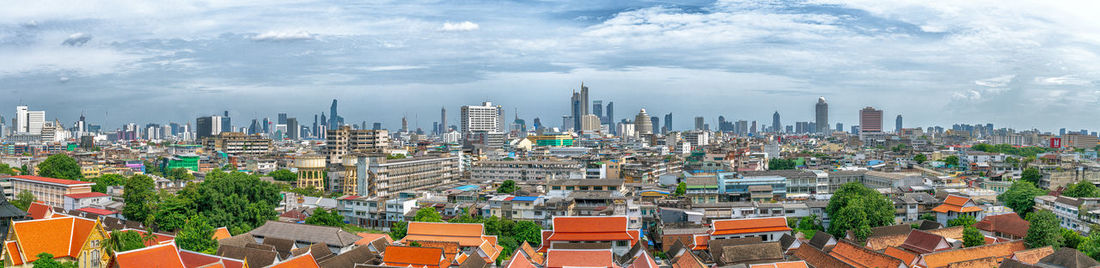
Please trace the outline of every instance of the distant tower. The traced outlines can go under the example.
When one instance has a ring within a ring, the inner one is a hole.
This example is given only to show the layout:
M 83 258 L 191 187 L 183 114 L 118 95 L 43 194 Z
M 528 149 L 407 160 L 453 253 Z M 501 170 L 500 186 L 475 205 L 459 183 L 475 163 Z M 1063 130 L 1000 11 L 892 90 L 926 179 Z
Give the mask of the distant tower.
M 673 131 L 672 124 L 673 120 L 672 119 L 673 114 L 671 113 L 669 113 L 665 115 L 665 119 L 663 131 L 666 133 L 672 131 Z
M 703 130 L 705 122 L 705 121 L 704 117 L 700 116 L 696 116 L 694 120 L 695 120 L 695 130 Z
M 772 128 L 774 132 L 779 133 L 783 132 L 781 128 L 782 127 L 780 119 L 780 115 L 777 111 L 773 113 L 773 117 Z
M 407 116 L 403 116 L 401 120 L 401 132 L 408 132 L 408 127 Z
M 443 134 L 448 132 L 446 111 L 445 107 L 441 107 L 441 117 L 440 121 L 439 132 L 438 134 Z
M 635 132 L 640 135 L 644 135 L 653 134 L 652 127 L 652 122 L 649 116 L 644 108 L 635 116 Z
M 606 122 L 612 125 L 611 129 L 610 127 L 612 133 L 618 135 L 617 131 L 614 126 L 615 124 L 614 109 L 613 102 L 608 102 L 605 113 L 606 115 L 606 119 L 602 120 L 602 122 Z
M 895 124 L 896 124 L 895 128 L 895 132 L 900 134 L 903 127 L 903 118 L 901 114 L 897 115 Z
M 592 102 L 592 114 L 597 116 L 599 119 L 603 120 L 603 110 L 602 101 L 600 100 L 596 100 Z
M 828 105 L 824 97 L 819 97 L 815 107 L 816 132 L 828 132 L 829 128 L 828 119 Z
M 861 110 L 859 114 L 860 121 L 859 128 L 859 135 L 862 140 L 866 134 L 877 133 L 882 133 L 882 119 L 883 110 L 878 110 L 869 106 Z
M 332 103 L 330 107 L 329 117 L 329 121 L 327 123 L 329 129 L 338 129 L 343 123 L 343 117 L 339 116 L 337 110 L 338 105 L 336 99 L 333 99 Z

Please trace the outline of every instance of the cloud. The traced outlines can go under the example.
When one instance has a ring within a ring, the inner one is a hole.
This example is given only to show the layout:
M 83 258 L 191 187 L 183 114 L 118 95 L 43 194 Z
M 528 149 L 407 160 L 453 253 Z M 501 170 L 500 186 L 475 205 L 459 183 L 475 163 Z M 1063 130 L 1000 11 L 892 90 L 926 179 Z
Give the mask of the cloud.
M 308 32 L 304 31 L 269 31 L 264 33 L 255 35 L 256 36 L 251 37 L 251 40 L 258 41 L 289 41 L 306 40 L 310 40 L 315 39 L 314 35 Z
M 462 21 L 464 22 L 457 23 L 445 22 L 440 30 L 447 31 L 473 31 L 479 29 L 479 25 L 475 23 L 468 21 Z
M 975 84 L 980 86 L 987 87 L 1004 87 L 1016 77 L 1015 75 L 1004 75 L 1000 76 L 981 80 L 974 81 Z
M 88 34 L 82 33 L 76 33 L 71 35 L 62 42 L 62 45 L 78 47 L 78 46 L 82 46 L 91 40 L 92 36 Z
M 1050 77 L 1036 77 L 1035 80 L 1036 83 L 1042 85 L 1066 85 L 1083 86 L 1092 84 L 1092 81 L 1085 79 L 1078 78 L 1072 75 L 1064 75 L 1066 76 Z
M 379 71 L 399 71 L 408 70 L 423 69 L 427 67 L 423 66 L 401 65 L 391 65 L 387 66 L 377 66 L 365 68 L 368 71 L 376 72 Z

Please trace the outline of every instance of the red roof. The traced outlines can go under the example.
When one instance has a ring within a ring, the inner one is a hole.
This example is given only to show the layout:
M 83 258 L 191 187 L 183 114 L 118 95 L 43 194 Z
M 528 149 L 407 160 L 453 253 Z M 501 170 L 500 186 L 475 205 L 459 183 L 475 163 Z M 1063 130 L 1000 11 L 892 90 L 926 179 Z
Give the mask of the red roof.
M 1018 237 L 1025 237 L 1029 228 L 1029 222 L 1023 219 L 1016 213 L 1007 213 L 998 215 L 986 216 L 980 221 L 974 224 L 974 227 L 981 230 L 1012 235 Z
M 56 184 L 69 185 L 93 185 L 96 183 L 90 182 L 80 181 L 63 179 L 51 178 L 35 176 L 25 175 L 20 175 L 10 177 L 19 179 L 28 180 L 44 183 Z
M 311 253 L 301 255 L 297 256 L 276 264 L 267 267 L 274 268 L 278 267 L 295 268 L 318 268 L 320 267 Z
M 114 211 L 103 209 L 88 207 L 84 207 L 86 208 L 77 209 L 77 212 L 78 211 L 99 215 L 110 215 L 117 214 L 119 213 Z
M 552 249 L 547 253 L 546 268 L 577 267 L 618 267 L 614 262 L 614 253 L 609 249 L 587 249 L 583 250 L 579 249 L 572 249 L 568 250 L 558 249 Z
M 68 194 L 64 195 L 64 196 L 76 199 L 92 198 L 97 197 L 104 197 L 108 196 L 108 195 L 104 193 L 94 192 L 88 192 L 86 193 L 82 193 Z
M 443 258 L 443 248 L 406 247 L 408 246 L 388 246 L 383 257 L 383 265 L 388 266 L 415 267 L 436 267 L 449 265 Z
M 145 267 L 186 268 L 180 256 L 179 251 L 174 243 L 167 243 L 169 244 L 156 245 L 129 251 L 116 253 L 114 262 L 116 267 L 123 268 L 132 267 L 136 268 Z
M 34 201 L 36 202 L 32 202 L 28 208 L 28 215 L 33 219 L 41 219 L 50 218 L 50 215 L 54 213 L 51 207 L 43 202 L 39 201 Z
M 719 235 L 742 234 L 767 232 L 788 231 L 792 230 L 787 225 L 786 217 L 772 217 L 770 218 L 731 219 L 727 220 L 717 220 L 713 221 L 711 235 Z
M 959 196 L 954 195 L 950 195 L 945 199 L 943 204 L 933 209 L 933 211 L 941 213 L 947 213 L 948 211 L 959 212 L 975 212 L 983 210 L 977 206 L 971 206 L 967 207 L 966 204 L 970 202 L 970 198 Z

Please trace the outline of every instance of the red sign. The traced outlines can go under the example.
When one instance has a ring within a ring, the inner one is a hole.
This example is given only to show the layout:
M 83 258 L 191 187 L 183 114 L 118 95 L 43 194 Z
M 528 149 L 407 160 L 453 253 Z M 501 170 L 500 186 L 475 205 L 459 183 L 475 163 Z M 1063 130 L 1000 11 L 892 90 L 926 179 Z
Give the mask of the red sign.
M 1051 138 L 1050 141 L 1050 148 L 1061 148 L 1061 143 L 1062 139 L 1060 138 Z

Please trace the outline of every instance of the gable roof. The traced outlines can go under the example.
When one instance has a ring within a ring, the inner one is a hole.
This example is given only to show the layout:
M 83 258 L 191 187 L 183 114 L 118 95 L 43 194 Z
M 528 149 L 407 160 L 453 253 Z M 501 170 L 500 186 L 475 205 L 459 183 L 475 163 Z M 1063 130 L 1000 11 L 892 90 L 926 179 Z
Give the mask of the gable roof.
M 1016 213 L 1009 213 L 1005 214 L 986 216 L 980 221 L 976 222 L 973 226 L 977 229 L 996 233 L 1003 233 L 1018 237 L 1025 237 L 1029 228 L 1029 222 L 1023 219 Z
M 736 219 L 716 220 L 712 222 L 711 236 L 720 235 L 741 234 L 765 232 L 770 232 L 789 231 L 792 229 L 787 226 L 787 222 L 785 217 L 772 217 L 768 218 L 756 218 Z
M 472 247 L 480 245 L 484 239 L 482 238 L 483 232 L 483 225 L 479 223 L 446 223 L 424 222 L 408 222 L 408 231 L 405 240 L 434 241 L 449 241 L 458 242 L 461 247 Z
M 528 259 L 528 255 L 524 254 L 520 254 L 518 249 L 508 262 L 505 268 L 536 268 L 532 261 L 533 260 Z M 541 265 L 543 263 L 539 262 L 537 263 Z
M 671 266 L 674 268 L 704 268 L 709 267 L 700 260 L 700 259 L 691 252 L 688 252 L 674 259 L 673 257 Z
M 541 264 L 545 261 L 542 255 L 537 253 L 537 251 L 532 247 L 530 245 L 527 241 L 523 241 L 519 248 L 516 252 L 521 252 L 526 255 L 525 257 L 531 262 Z
M 906 239 L 900 247 L 914 252 L 920 254 L 930 253 L 937 250 L 937 247 L 943 243 L 947 243 L 947 241 L 944 237 L 919 230 L 912 230 Z
M 784 255 L 784 251 L 778 242 L 763 242 L 765 243 L 748 244 L 725 246 L 721 255 L 713 255 L 715 262 L 720 266 L 739 264 L 755 263 L 782 260 Z
M 410 246 L 389 246 L 383 256 L 383 265 L 390 266 L 432 267 L 449 265 L 442 261 L 444 253 L 443 248 L 408 247 Z
M 294 241 L 301 241 L 311 243 L 323 243 L 331 246 L 340 247 L 344 247 L 352 245 L 362 238 L 354 234 L 345 231 L 341 228 L 337 227 L 322 226 L 292 223 L 273 221 L 268 221 L 263 225 L 249 232 L 252 236 L 263 237 L 265 241 L 269 238 L 276 238 Z
M 1072 268 L 1079 268 L 1100 266 L 1100 263 L 1077 250 L 1070 248 L 1064 248 L 1064 247 L 1057 250 L 1053 253 L 1041 259 L 1039 263 L 1044 264 L 1057 265 L 1061 267 Z
M 651 255 L 647 252 L 643 250 L 639 256 L 627 267 L 632 268 L 658 268 L 659 266 Z
M 947 213 L 948 211 L 957 212 L 977 212 L 982 210 L 981 208 L 973 204 L 970 198 L 961 196 L 953 195 L 949 195 L 942 204 L 933 209 L 933 211 L 941 213 Z
M 787 262 L 781 262 L 761 264 L 755 264 L 747 266 L 750 268 L 807 268 L 808 266 L 805 261 L 789 261 Z
M 881 236 L 890 235 L 908 235 L 912 227 L 908 224 L 900 224 L 896 225 L 890 225 L 886 226 L 874 227 L 871 229 L 872 233 L 869 237 Z
M 115 253 L 114 262 L 114 267 L 125 268 L 140 268 L 149 267 L 172 268 L 186 268 L 180 256 L 179 251 L 174 242 L 171 243 L 163 244 L 122 252 Z
M 214 233 L 211 237 L 215 240 L 219 240 L 231 237 L 232 236 L 226 227 L 218 227 L 220 228 L 216 228 Z
M 546 258 L 546 268 L 579 267 L 619 267 L 614 262 L 614 253 L 609 249 L 587 250 L 573 249 L 549 249 Z
M 857 267 L 877 267 L 881 268 L 886 267 L 892 268 L 902 266 L 902 261 L 894 257 L 856 245 L 849 241 L 841 239 L 828 255 L 830 255 L 850 265 Z
M 811 267 L 820 268 L 835 268 L 854 267 L 844 262 L 843 262 L 836 258 L 827 254 L 821 250 L 807 244 L 804 244 L 794 251 L 794 255 L 800 259 L 806 261 Z
M 86 185 L 88 186 L 96 184 L 93 182 L 89 182 L 73 180 L 61 179 L 44 177 L 27 175 L 19 175 L 17 176 L 11 176 L 11 179 L 41 183 L 62 186 L 77 186 Z
M 180 249 L 178 253 L 185 266 L 189 268 L 194 267 L 205 267 L 216 263 L 221 264 L 222 267 L 231 268 L 242 268 L 245 264 L 244 260 L 235 259 L 191 251 Z
M 895 247 L 887 247 L 883 253 L 885 254 L 903 261 L 907 266 L 912 266 L 918 255 L 914 253 Z
M 822 250 L 826 250 L 825 247 L 831 244 L 835 244 L 837 241 L 832 235 L 825 232 L 816 232 L 813 238 L 809 242 L 808 244 L 818 249 Z
M 298 256 L 306 254 L 313 255 L 314 260 L 319 260 L 324 259 L 333 255 L 332 251 L 324 244 L 315 243 L 307 247 L 299 248 L 291 250 L 291 256 Z
M 482 268 L 489 267 L 489 263 L 483 258 L 479 258 L 475 257 L 473 258 L 467 258 L 459 264 L 459 268 Z
M 735 246 L 749 244 L 759 244 L 763 242 L 761 237 L 744 237 L 742 238 L 720 239 L 714 240 L 709 242 L 708 250 L 707 251 L 716 261 L 723 256 L 725 251 L 732 246 Z
M 338 255 L 319 261 L 318 265 L 323 268 L 333 268 L 354 267 L 358 264 L 374 264 L 380 261 L 378 255 L 370 251 L 369 247 L 361 246 Z
M 1054 253 L 1053 247 L 1049 246 L 1044 246 L 1046 247 L 1035 248 L 1016 252 L 1011 255 L 1010 258 L 1021 262 L 1027 264 L 1034 264 L 1038 263 L 1041 259 Z
M 313 255 L 308 253 L 302 255 L 296 256 L 279 263 L 273 264 L 266 267 L 271 268 L 320 268 L 316 261 Z
M 962 262 L 967 261 L 993 257 L 1005 258 L 1011 255 L 1012 253 L 1026 249 L 1023 241 L 1008 242 L 988 245 L 957 249 L 935 252 L 923 255 L 921 259 L 927 268 L 945 267 L 952 263 Z
M 223 244 L 218 247 L 216 254 L 218 256 L 226 257 L 236 259 L 241 259 L 247 262 L 249 267 L 263 267 L 271 264 L 278 260 L 279 254 L 273 251 Z
M 62 217 L 23 221 L 13 221 L 11 227 L 20 257 L 25 262 L 29 263 L 38 259 L 37 255 L 44 252 L 52 255 L 56 258 L 65 257 L 77 258 L 83 245 L 87 238 L 96 228 L 98 222 L 89 219 L 67 216 Z
M 53 209 L 48 205 L 41 201 L 33 201 L 28 208 L 28 216 L 34 219 L 43 219 L 50 218 L 53 214 Z
M 628 231 L 628 221 L 626 216 L 559 216 L 553 218 L 553 229 L 546 241 L 605 241 L 628 240 L 634 241 L 638 238 Z

